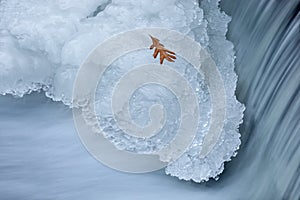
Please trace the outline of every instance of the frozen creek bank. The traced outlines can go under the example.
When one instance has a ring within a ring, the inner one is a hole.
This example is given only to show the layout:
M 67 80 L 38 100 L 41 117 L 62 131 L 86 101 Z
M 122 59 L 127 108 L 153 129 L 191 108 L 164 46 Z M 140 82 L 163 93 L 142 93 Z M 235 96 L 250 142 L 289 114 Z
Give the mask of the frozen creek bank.
M 62 101 L 65 105 L 73 106 L 71 100 L 73 83 L 80 65 L 91 50 L 99 43 L 118 33 L 133 29 L 147 27 L 160 27 L 178 31 L 193 38 L 203 46 L 211 55 L 223 79 L 226 96 L 226 114 L 220 134 L 214 147 L 205 157 L 199 157 L 201 150 L 204 136 L 208 133 L 211 126 L 211 108 L 204 106 L 203 119 L 199 121 L 198 131 L 193 142 L 183 155 L 177 160 L 169 164 L 166 170 L 167 174 L 173 175 L 185 180 L 193 180 L 197 182 L 206 181 L 210 178 L 216 178 L 224 170 L 224 162 L 230 160 L 235 155 L 240 143 L 238 127 L 241 122 L 244 108 L 236 99 L 234 94 L 236 86 L 237 77 L 234 71 L 234 58 L 233 45 L 225 39 L 229 17 L 218 9 L 218 1 L 203 1 L 200 6 L 196 1 L 169 0 L 165 1 L 143 1 L 139 2 L 133 1 L 120 2 L 114 1 L 48 1 L 19 1 L 1 1 L 0 8 L 0 15 L 1 19 L 0 28 L 1 32 L 0 65 L 2 69 L 0 89 L 0 94 L 12 94 L 21 97 L 25 94 L 35 91 L 43 90 L 47 96 L 56 101 Z M 183 76 L 189 80 L 198 94 L 199 106 L 205 103 L 212 104 L 207 96 L 209 92 L 205 81 L 198 74 L 194 74 L 188 63 L 178 62 Z M 147 106 L 147 102 L 164 103 L 159 101 L 161 97 L 172 99 L 172 95 L 164 90 L 160 91 L 156 88 L 151 88 L 139 93 L 137 98 L 146 103 L 140 106 Z M 116 134 L 113 125 L 103 123 L 105 127 L 111 131 L 107 134 L 114 135 L 116 146 L 120 149 L 120 143 L 130 148 L 135 138 L 130 138 L 124 141 L 124 134 Z M 176 119 L 173 119 L 169 125 L 164 129 L 164 133 L 169 134 L 176 133 Z M 165 107 L 173 116 L 180 108 L 173 109 L 172 103 Z M 131 64 L 121 59 L 118 64 L 124 68 L 129 68 Z M 108 70 L 107 82 L 115 77 L 115 72 L 111 76 Z M 153 91 L 158 91 L 156 95 L 163 95 L 160 97 L 152 99 Z M 167 142 L 170 138 L 162 137 L 158 141 Z M 143 62 L 145 58 L 138 56 L 134 59 Z M 142 112 L 136 109 L 132 116 L 136 116 Z M 153 143 L 154 149 L 159 144 Z M 109 98 L 109 96 L 102 95 L 103 98 Z

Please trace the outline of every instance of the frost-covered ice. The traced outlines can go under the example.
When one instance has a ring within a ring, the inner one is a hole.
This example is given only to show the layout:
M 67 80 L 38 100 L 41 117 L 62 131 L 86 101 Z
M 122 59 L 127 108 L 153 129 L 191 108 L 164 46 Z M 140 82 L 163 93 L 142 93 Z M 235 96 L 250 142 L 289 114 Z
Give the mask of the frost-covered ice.
M 116 1 L 110 2 L 109 0 L 69 1 L 55 0 L 39 1 L 33 0 L 25 1 L 14 0 L 10 1 L 1 1 L 0 8 L 0 18 L 1 42 L 0 53 L 1 59 L 0 64 L 5 72 L 1 74 L 1 79 L 5 84 L 1 83 L 0 94 L 10 93 L 22 96 L 24 93 L 44 88 L 48 96 L 69 105 L 71 100 L 72 84 L 78 68 L 90 51 L 99 43 L 113 35 L 130 29 L 145 27 L 161 27 L 173 29 L 186 33 L 190 32 L 190 25 L 197 16 L 196 11 L 197 6 L 191 2 L 188 10 L 185 10 L 181 2 L 176 0 L 162 1 L 154 1 L 150 0 L 142 1 Z M 106 8 L 101 12 L 97 13 L 97 8 L 102 5 L 106 5 Z M 19 58 L 17 61 L 13 58 Z M 20 88 L 20 81 L 22 85 Z
M 237 102 L 234 94 L 237 78 L 233 69 L 234 58 L 233 45 L 225 39 L 228 21 L 231 19 L 218 9 L 218 0 L 204 0 L 199 7 L 197 1 L 173 0 L 161 1 L 157 0 L 131 1 L 90 0 L 86 1 L 50 0 L 43 1 L 31 0 L 1 0 L 0 5 L 0 65 L 1 69 L 0 78 L 0 94 L 12 94 L 21 96 L 32 91 L 41 90 L 45 91 L 47 96 L 56 101 L 61 101 L 67 105 L 71 105 L 71 101 L 73 82 L 79 67 L 90 51 L 99 43 L 118 33 L 133 29 L 147 27 L 160 27 L 175 30 L 192 37 L 210 52 L 220 71 L 225 82 L 226 96 L 226 122 L 220 139 L 213 151 L 206 157 L 202 159 L 198 158 L 198 153 L 201 148 L 201 137 L 195 139 L 189 150 L 179 159 L 166 168 L 166 173 L 187 180 L 192 180 L 199 182 L 215 177 L 223 171 L 223 163 L 235 155 L 240 143 L 237 128 L 242 119 L 243 106 Z M 163 89 L 145 88 L 137 93 L 137 100 L 132 102 L 139 102 L 139 99 L 148 101 L 154 90 L 166 97 L 164 104 L 169 104 L 166 108 L 176 113 L 176 102 L 172 108 L 167 101 L 172 101 L 173 96 Z M 170 118 L 170 125 L 164 129 L 165 133 L 173 133 L 175 119 Z M 193 74 L 186 65 L 184 73 L 188 78 L 193 79 Z M 134 142 L 131 138 L 121 146 L 125 148 Z M 194 84 L 201 84 L 203 80 L 196 76 Z M 129 63 L 122 61 L 122 67 L 130 67 Z M 166 137 L 160 139 L 162 143 L 167 142 L 170 138 Z M 145 151 L 145 146 L 140 143 L 139 151 Z M 204 135 L 206 130 L 204 124 L 200 130 Z M 207 91 L 204 83 L 200 93 Z M 142 61 L 143 57 L 138 57 L 136 61 Z M 200 94 L 200 98 L 205 99 L 205 95 Z M 133 108 L 132 113 L 138 113 Z M 153 101 L 160 99 L 153 97 Z M 208 110 L 206 117 L 210 116 Z M 140 113 L 146 113 L 146 109 Z M 108 74 L 107 78 L 112 78 Z M 154 149 L 159 147 L 154 145 Z
M 204 19 L 207 20 L 207 32 L 209 39 L 207 49 L 216 63 L 222 75 L 223 80 L 225 84 L 226 96 L 226 117 L 221 137 L 213 150 L 203 160 L 194 155 L 201 147 L 201 142 L 193 141 L 196 148 L 192 145 L 189 151 L 188 151 L 181 156 L 178 161 L 170 165 L 166 169 L 166 173 L 173 175 L 185 180 L 189 180 L 191 179 L 197 182 L 206 181 L 211 177 L 218 179 L 218 175 L 224 170 L 224 162 L 231 160 L 231 157 L 236 155 L 236 150 L 239 148 L 240 142 L 238 130 L 238 126 L 242 121 L 244 106 L 237 101 L 234 93 L 236 88 L 237 77 L 234 71 L 234 55 L 233 46 L 225 37 L 227 30 L 227 25 L 230 21 L 230 18 L 225 13 L 221 13 L 218 7 L 219 1 L 217 0 L 203 0 L 200 6 L 203 10 L 204 14 Z M 196 39 L 201 38 L 200 32 L 195 31 Z M 203 45 L 205 45 L 202 41 L 198 41 Z

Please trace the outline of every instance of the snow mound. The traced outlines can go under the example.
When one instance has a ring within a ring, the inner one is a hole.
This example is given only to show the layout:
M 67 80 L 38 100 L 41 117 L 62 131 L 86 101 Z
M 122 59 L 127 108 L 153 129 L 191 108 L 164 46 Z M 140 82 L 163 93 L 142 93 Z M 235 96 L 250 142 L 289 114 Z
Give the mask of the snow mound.
M 215 148 L 204 158 L 199 157 L 202 141 L 209 125 L 209 107 L 210 101 L 206 94 L 208 90 L 201 76 L 195 76 L 190 66 L 186 63 L 181 63 L 184 67 L 182 73 L 196 86 L 200 88 L 198 96 L 203 107 L 203 121 L 198 134 L 189 148 L 181 157 L 166 168 L 166 173 L 184 180 L 193 180 L 197 182 L 206 181 L 211 177 L 216 178 L 223 170 L 223 163 L 235 156 L 240 144 L 240 135 L 237 129 L 242 120 L 244 108 L 235 98 L 235 92 L 237 77 L 234 71 L 234 53 L 233 46 L 225 37 L 230 18 L 218 8 L 219 0 L 203 0 L 199 6 L 198 1 L 170 0 L 161 1 L 157 0 L 133 1 L 89 0 L 85 1 L 73 0 L 47 0 L 43 1 L 33 0 L 1 0 L 0 5 L 0 94 L 11 94 L 21 97 L 29 92 L 42 90 L 49 97 L 56 101 L 61 101 L 65 104 L 71 106 L 73 84 L 79 67 L 87 56 L 97 45 L 114 35 L 132 29 L 150 27 L 160 27 L 178 31 L 193 38 L 210 53 L 222 76 L 225 85 L 226 97 L 226 118 L 221 136 Z M 136 99 L 131 102 L 133 116 L 140 112 L 144 117 L 135 120 L 142 125 L 147 118 L 146 108 L 150 106 L 152 101 L 159 101 L 173 113 L 162 133 L 151 141 L 142 142 L 123 135 L 108 131 L 108 135 L 114 133 L 115 137 L 113 141 L 118 148 L 136 152 L 150 152 L 161 147 L 171 139 L 177 122 L 175 117 L 180 114 L 174 96 L 163 88 L 153 86 L 136 91 Z M 116 61 L 120 66 L 129 66 L 124 58 Z M 148 58 L 138 55 L 135 60 L 144 62 Z M 107 84 L 115 76 L 107 74 Z M 110 125 L 104 122 L 104 126 L 108 129 Z M 132 144 L 139 145 L 132 150 Z M 145 102 L 144 106 L 138 103 Z M 110 119 L 103 117 L 104 121 Z M 157 139 L 161 142 L 156 144 Z M 162 96 L 166 100 L 161 100 Z

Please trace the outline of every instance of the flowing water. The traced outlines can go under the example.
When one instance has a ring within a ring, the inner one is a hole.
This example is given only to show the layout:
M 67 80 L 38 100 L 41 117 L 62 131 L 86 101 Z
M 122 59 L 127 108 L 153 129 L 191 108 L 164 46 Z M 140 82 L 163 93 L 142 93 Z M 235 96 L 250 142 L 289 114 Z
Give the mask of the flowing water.
M 21 98 L 14 98 L 10 96 L 1 96 L 0 104 L 0 199 L 6 200 L 23 199 L 110 199 L 185 199 L 272 200 L 300 200 L 300 45 L 300 0 L 223 0 L 221 4 L 222 9 L 232 17 L 227 36 L 234 43 L 236 52 L 236 71 L 239 76 L 237 94 L 238 99 L 246 105 L 244 122 L 240 128 L 242 144 L 236 158 L 225 165 L 225 170 L 218 181 L 212 180 L 206 183 L 197 184 L 192 182 L 180 181 L 173 177 L 165 176 L 162 171 L 140 175 L 124 174 L 102 166 L 88 154 L 80 143 L 73 125 L 71 112 L 68 107 L 44 97 L 44 93 L 34 93 Z
M 250 199 L 300 199 L 300 96 L 300 1 L 295 0 L 273 1 L 262 1 L 258 0 L 246 1 L 227 1 L 222 2 L 223 7 L 232 17 L 228 38 L 234 42 L 237 53 L 236 64 L 236 70 L 239 76 L 238 91 L 237 90 L 238 99 L 245 103 L 247 108 L 245 114 L 244 124 L 241 128 L 242 136 L 242 149 L 237 159 L 229 165 L 235 170 L 246 168 L 253 177 L 247 181 L 250 186 L 247 190 Z

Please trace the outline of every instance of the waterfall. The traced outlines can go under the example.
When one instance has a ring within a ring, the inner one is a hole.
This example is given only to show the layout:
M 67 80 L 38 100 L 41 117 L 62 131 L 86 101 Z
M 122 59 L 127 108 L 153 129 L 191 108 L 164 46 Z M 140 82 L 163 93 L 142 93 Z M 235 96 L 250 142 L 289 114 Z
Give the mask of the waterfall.
M 10 26 L 4 25 L 0 26 L 0 50 L 0 66 L 6 79 L 0 77 L 0 106 L 0 199 L 124 199 L 158 199 L 261 200 L 300 200 L 300 0 L 221 0 L 220 8 L 232 17 L 226 38 L 233 43 L 236 51 L 235 68 L 238 78 L 236 94 L 239 101 L 246 105 L 243 121 L 240 130 L 242 143 L 236 157 L 231 161 L 225 163 L 224 171 L 217 180 L 210 180 L 204 183 L 197 183 L 190 181 L 183 181 L 164 175 L 163 171 L 137 175 L 120 173 L 102 165 L 91 157 L 80 142 L 73 123 L 72 114 L 69 107 L 45 97 L 44 93 L 35 91 L 48 91 L 51 98 L 57 95 L 56 101 L 68 101 L 66 93 L 77 68 L 71 68 L 78 65 L 83 57 L 93 46 L 109 36 L 108 31 L 112 34 L 117 31 L 104 23 L 110 24 L 101 18 L 101 13 L 107 6 L 111 9 L 107 18 L 111 23 L 119 13 L 127 15 L 139 22 L 144 22 L 134 15 L 133 8 L 138 4 L 147 8 L 142 1 L 136 1 L 120 11 L 116 1 L 123 5 L 124 1 L 97 0 L 81 1 L 42 1 L 38 4 L 34 1 L 8 1 L 0 0 L 0 23 L 13 22 Z M 173 15 L 163 15 L 167 22 L 177 22 L 181 25 L 196 18 L 193 10 L 196 4 L 183 0 L 178 5 L 176 21 Z M 153 5 L 164 14 L 168 3 Z M 136 27 L 135 22 L 124 28 L 124 23 L 119 23 L 116 27 L 120 29 Z M 6 11 L 13 15 L 3 15 L 3 8 L 12 2 L 13 6 Z M 142 18 L 154 24 L 155 12 L 148 20 L 141 11 Z M 188 14 L 180 11 L 180 5 L 189 7 Z M 63 87 L 51 90 L 52 83 Z M 202 27 L 196 24 L 201 32 L 206 26 L 205 22 Z M 24 98 L 16 98 L 6 94 L 13 94 Z M 118 20 L 130 21 L 122 16 Z M 66 60 L 60 67 L 61 58 Z M 63 19 L 67 19 L 64 24 L 59 24 Z M 204 0 L 199 0 L 200 7 Z M 136 13 L 141 13 L 138 7 Z M 7 67 L 1 62 L 8 63 Z M 18 76 L 21 81 L 16 81 Z
M 228 38 L 234 43 L 236 51 L 236 71 L 239 77 L 237 93 L 238 99 L 246 105 L 244 122 L 240 129 L 242 134 L 242 147 L 236 159 L 228 165 L 230 173 L 241 170 L 245 170 L 244 174 L 251 174 L 250 178 L 244 180 L 244 184 L 249 186 L 243 189 L 244 199 L 300 199 L 300 193 L 300 0 L 273 1 L 265 0 L 240 0 L 236 1 L 224 0 L 221 7 L 232 16 L 228 34 Z

